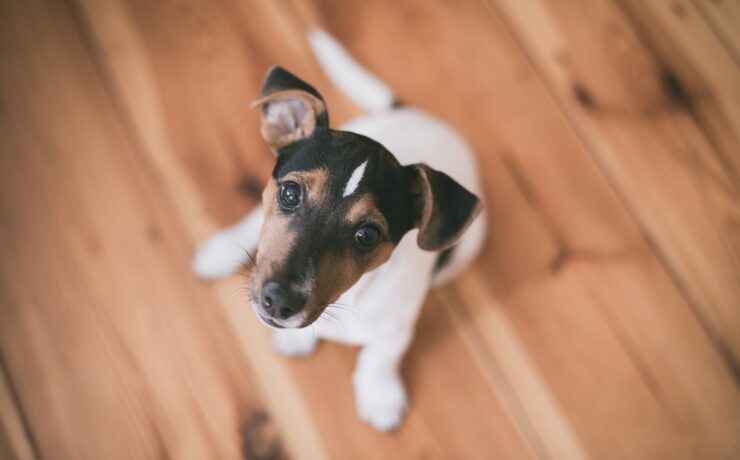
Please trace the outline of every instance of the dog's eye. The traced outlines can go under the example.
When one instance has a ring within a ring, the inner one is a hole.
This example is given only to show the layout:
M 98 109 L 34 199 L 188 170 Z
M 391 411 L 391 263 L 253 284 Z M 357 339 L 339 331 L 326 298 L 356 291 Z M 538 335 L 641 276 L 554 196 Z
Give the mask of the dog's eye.
M 356 247 L 362 251 L 366 251 L 371 249 L 378 243 L 379 237 L 379 231 L 375 227 L 369 226 L 365 226 L 356 231 L 354 235 L 354 239 Z
M 283 208 L 289 210 L 297 208 L 301 201 L 301 188 L 296 182 L 285 182 L 280 185 L 278 193 L 280 203 Z

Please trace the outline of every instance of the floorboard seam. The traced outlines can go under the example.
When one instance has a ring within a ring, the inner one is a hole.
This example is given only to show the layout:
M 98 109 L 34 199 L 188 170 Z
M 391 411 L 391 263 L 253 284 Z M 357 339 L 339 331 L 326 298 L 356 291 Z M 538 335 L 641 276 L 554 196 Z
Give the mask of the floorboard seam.
M 22 429 L 33 456 L 37 459 L 42 459 L 38 445 L 31 429 L 30 422 L 24 409 L 15 385 L 11 376 L 10 370 L 7 364 L 5 356 L 1 348 L 0 351 L 0 377 L 5 381 L 6 385 L 9 390 L 11 399 L 21 424 Z
M 734 47 L 731 40 L 720 30 L 700 2 L 696 0 L 691 0 L 691 3 L 701 16 L 705 22 L 712 31 L 715 36 L 731 57 L 736 66 L 740 67 L 740 56 Z
M 501 395 L 501 400 L 537 458 L 544 460 L 548 460 L 552 458 L 545 444 L 516 395 L 511 384 L 498 365 L 495 358 L 490 352 L 484 341 L 480 336 L 480 331 L 474 327 L 471 331 L 470 337 L 482 351 L 482 355 L 489 364 L 488 369 L 493 378 L 496 382 L 497 390 Z M 454 283 L 440 290 L 442 295 L 449 298 L 447 304 L 456 305 L 460 308 L 452 309 L 452 314 L 458 316 L 462 322 L 472 324 L 472 319 L 467 306 L 454 285 Z

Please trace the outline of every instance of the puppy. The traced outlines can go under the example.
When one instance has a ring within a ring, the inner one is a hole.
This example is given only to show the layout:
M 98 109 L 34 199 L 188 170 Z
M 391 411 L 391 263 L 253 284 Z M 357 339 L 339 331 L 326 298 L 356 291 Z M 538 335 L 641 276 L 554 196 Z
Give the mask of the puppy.
M 214 235 L 199 248 L 193 262 L 194 271 L 203 278 L 226 276 L 248 260 L 245 250 L 257 253 L 248 288 L 250 302 L 258 318 L 273 329 L 273 345 L 285 356 L 303 356 L 311 353 L 320 337 L 362 347 L 352 379 L 359 416 L 379 431 L 397 428 L 408 404 L 398 366 L 412 339 L 418 314 L 430 287 L 451 279 L 471 262 L 482 244 L 485 231 L 476 163 L 468 146 L 451 128 L 419 110 L 398 107 L 389 88 L 358 65 L 334 39 L 318 29 L 308 35 L 310 45 L 332 82 L 370 114 L 353 120 L 337 130 L 331 129 L 325 102 L 317 90 L 279 66 L 268 71 L 261 95 L 252 105 L 261 110 L 261 134 L 276 156 L 276 164 L 262 197 L 262 205 L 237 224 Z

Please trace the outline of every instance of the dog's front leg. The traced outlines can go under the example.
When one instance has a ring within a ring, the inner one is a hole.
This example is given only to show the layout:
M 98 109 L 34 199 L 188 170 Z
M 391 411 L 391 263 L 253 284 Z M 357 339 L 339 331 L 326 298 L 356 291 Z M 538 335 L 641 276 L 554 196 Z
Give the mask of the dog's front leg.
M 258 245 L 260 231 L 264 218 L 262 206 L 260 205 L 239 222 L 214 234 L 200 245 L 192 261 L 192 269 L 200 277 L 206 279 L 220 278 L 236 272 L 250 257 L 249 253 L 253 253 Z
M 356 368 L 353 377 L 353 382 L 357 408 L 360 417 L 376 429 L 380 431 L 390 431 L 398 427 L 406 410 L 407 400 L 405 389 L 400 374 L 400 363 L 413 335 L 413 324 L 395 333 L 375 338 L 364 346 L 359 354 Z

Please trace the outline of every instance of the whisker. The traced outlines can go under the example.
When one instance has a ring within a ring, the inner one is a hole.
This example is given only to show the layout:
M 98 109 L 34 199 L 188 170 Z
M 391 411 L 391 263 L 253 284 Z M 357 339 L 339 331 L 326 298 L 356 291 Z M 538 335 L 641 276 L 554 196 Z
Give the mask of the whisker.
M 329 305 L 343 306 L 342 307 L 352 308 L 353 307 L 347 304 L 336 302 L 334 302 Z
M 317 320 L 321 320 L 322 319 L 328 322 L 329 322 L 330 325 L 332 325 L 336 324 L 331 321 L 329 321 L 329 316 L 322 313 L 317 319 Z
M 361 312 L 351 308 L 336 304 L 330 304 L 325 308 L 334 308 L 341 311 L 345 311 L 349 313 L 352 313 L 355 317 L 357 319 L 361 322 L 364 322 L 364 318 L 362 317 Z
M 250 273 L 254 269 L 255 265 L 250 263 L 247 261 L 237 261 L 234 268 L 235 268 L 234 272 L 241 273 Z
M 331 321 L 328 320 L 330 319 L 326 316 L 322 315 L 321 314 L 317 320 L 323 320 L 329 323 L 330 326 L 335 326 L 335 323 Z
M 342 327 L 345 332 L 346 330 L 346 326 L 341 319 L 341 318 L 334 314 L 328 310 L 324 310 L 324 313 L 335 319 L 335 320 L 339 322 L 339 323 Z
M 254 255 L 247 249 L 243 246 L 242 245 L 238 245 L 240 249 L 244 252 L 247 257 L 248 261 L 251 265 L 256 265 L 256 259 Z M 244 265 L 248 262 L 244 261 L 243 263 Z
M 249 297 L 248 289 L 243 285 L 237 285 L 233 287 L 229 296 L 229 300 L 231 301 L 248 299 Z

